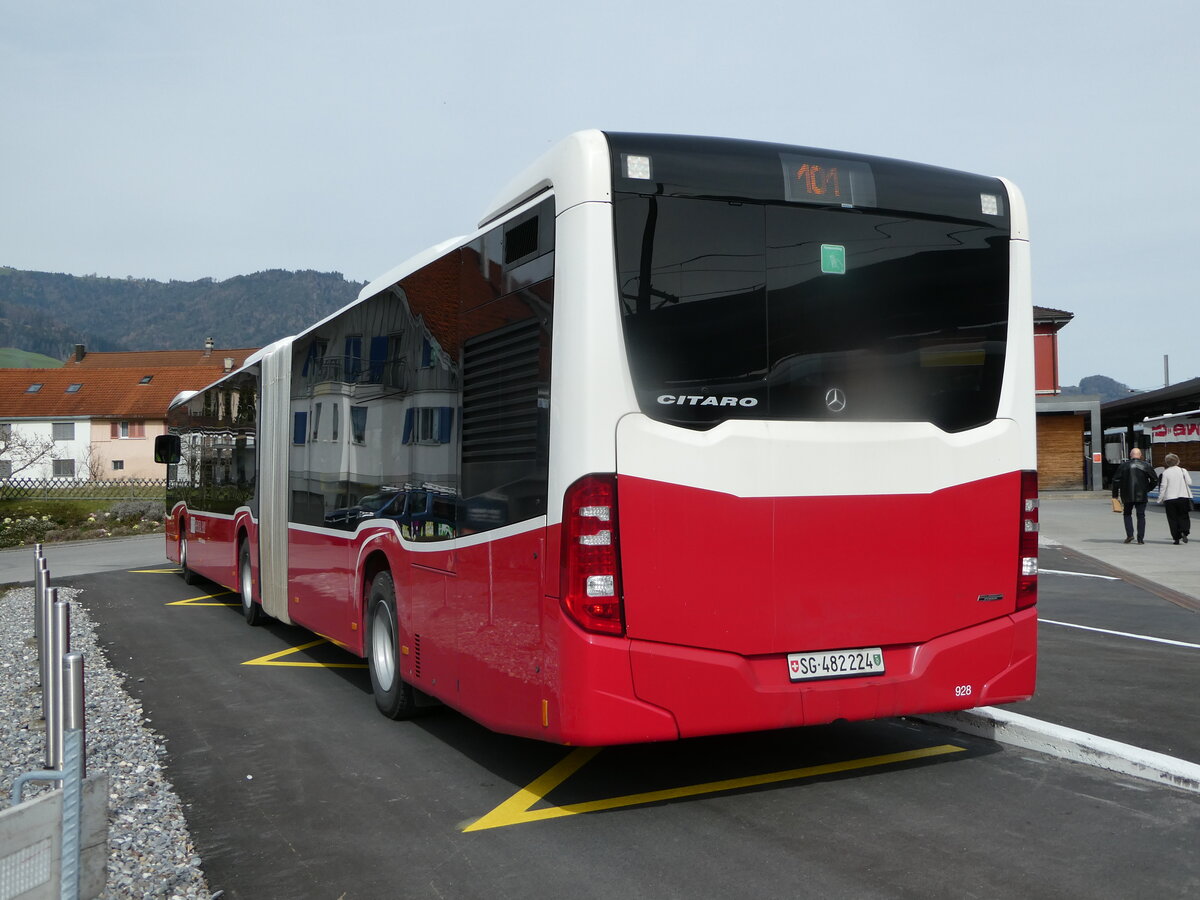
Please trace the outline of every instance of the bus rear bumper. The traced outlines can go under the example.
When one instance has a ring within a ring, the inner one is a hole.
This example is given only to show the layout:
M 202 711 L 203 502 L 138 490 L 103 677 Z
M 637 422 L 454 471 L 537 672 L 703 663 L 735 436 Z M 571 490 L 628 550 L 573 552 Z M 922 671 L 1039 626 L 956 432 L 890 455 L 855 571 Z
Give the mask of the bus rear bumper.
M 1037 611 L 1031 608 L 919 644 L 884 648 L 886 674 L 815 681 L 790 682 L 786 655 L 758 657 L 633 640 L 630 651 L 634 693 L 639 700 L 672 712 L 681 737 L 771 729 L 827 723 L 838 719 L 859 720 L 963 709 L 1025 700 L 1033 695 L 1036 675 Z

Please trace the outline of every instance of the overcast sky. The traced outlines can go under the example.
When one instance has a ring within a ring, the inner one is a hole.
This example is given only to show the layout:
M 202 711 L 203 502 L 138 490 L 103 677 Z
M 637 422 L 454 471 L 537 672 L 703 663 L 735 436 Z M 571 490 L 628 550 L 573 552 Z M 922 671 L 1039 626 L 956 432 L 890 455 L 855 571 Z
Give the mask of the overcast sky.
M 1162 386 L 1166 354 L 1172 383 L 1200 375 L 1196 272 L 1200 259 L 1188 226 L 1200 204 L 1200 5 L 1193 0 L 1128 2 L 1043 0 L 814 3 L 803 0 L 680 0 L 613 3 L 374 0 L 255 2 L 0 0 L 0 265 L 43 271 L 185 280 L 228 277 L 273 268 L 325 270 L 368 281 L 420 249 L 469 230 L 503 184 L 554 142 L 582 127 L 733 136 L 884 155 L 1010 178 L 1023 188 L 1032 222 L 1035 303 L 1076 314 L 1060 335 L 1062 383 L 1104 373 L 1139 389 Z

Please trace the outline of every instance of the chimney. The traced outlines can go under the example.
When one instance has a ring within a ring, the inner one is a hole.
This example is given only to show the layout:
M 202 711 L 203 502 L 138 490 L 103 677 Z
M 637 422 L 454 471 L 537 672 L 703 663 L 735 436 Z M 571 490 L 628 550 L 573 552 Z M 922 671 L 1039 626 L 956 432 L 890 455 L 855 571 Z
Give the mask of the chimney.
M 234 357 L 224 357 L 224 372 L 228 373 L 233 370 L 234 364 Z
M 86 355 L 86 349 L 84 344 L 74 344 L 74 362 L 81 362 Z
M 212 338 L 208 337 L 205 341 L 204 357 L 210 357 L 214 346 L 214 342 Z

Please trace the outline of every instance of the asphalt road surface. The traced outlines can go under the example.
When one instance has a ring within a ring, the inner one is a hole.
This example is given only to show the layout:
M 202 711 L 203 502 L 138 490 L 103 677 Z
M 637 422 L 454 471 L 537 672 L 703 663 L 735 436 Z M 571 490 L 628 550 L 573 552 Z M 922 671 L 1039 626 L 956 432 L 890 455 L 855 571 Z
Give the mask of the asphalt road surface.
M 161 562 L 156 572 L 113 572 L 71 579 L 99 626 L 100 640 L 168 745 L 170 776 L 182 801 L 211 886 L 229 898 L 595 898 L 796 897 L 896 898 L 1184 897 L 1200 895 L 1200 801 L 1193 795 L 907 720 L 888 720 L 592 751 L 495 735 L 444 708 L 412 722 L 392 722 L 376 713 L 362 662 L 296 627 L 246 627 L 233 595 L 218 596 L 215 584 L 189 588 Z M 1042 694 L 1016 710 L 1030 715 L 1074 717 L 1060 723 L 1199 759 L 1194 711 L 1195 651 L 1058 625 L 1043 626 Z M 1132 624 L 1196 638 L 1198 616 L 1122 582 L 1049 575 L 1041 580 L 1043 618 L 1091 617 L 1084 625 Z M 1174 684 L 1145 702 L 1136 695 L 1142 677 Z M 1127 697 L 1114 688 L 1133 680 Z
M 68 578 L 109 571 L 122 571 L 144 565 L 165 564 L 164 536 L 160 533 L 134 537 L 74 542 L 67 544 L 45 544 L 44 552 L 50 564 L 52 582 L 58 584 Z M 33 546 L 5 549 L 0 552 L 0 585 L 13 584 L 31 584 L 33 580 Z

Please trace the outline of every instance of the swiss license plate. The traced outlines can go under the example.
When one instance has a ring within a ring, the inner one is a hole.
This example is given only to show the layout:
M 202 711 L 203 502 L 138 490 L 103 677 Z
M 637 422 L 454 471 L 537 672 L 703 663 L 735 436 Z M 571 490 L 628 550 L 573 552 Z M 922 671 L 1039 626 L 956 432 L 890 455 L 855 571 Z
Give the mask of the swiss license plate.
M 840 678 L 874 674 L 881 674 L 885 672 L 881 647 L 864 648 L 798 653 L 789 654 L 787 658 L 789 679 L 794 681 Z

